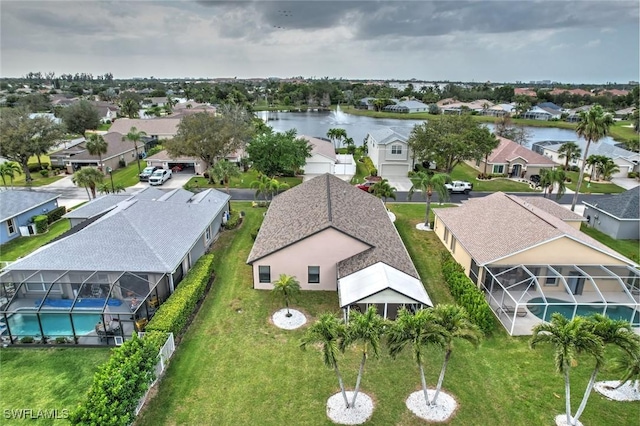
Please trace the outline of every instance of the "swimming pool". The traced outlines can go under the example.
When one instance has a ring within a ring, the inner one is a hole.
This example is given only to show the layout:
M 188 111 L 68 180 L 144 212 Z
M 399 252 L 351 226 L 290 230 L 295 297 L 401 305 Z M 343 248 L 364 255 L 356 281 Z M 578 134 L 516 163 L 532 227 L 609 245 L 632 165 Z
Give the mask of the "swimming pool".
M 43 332 L 45 336 L 51 337 L 62 336 L 73 336 L 73 332 L 69 315 L 50 313 L 41 313 L 40 317 L 42 325 L 42 332 L 41 332 L 36 314 L 16 313 L 8 317 L 8 325 L 12 335 L 16 337 L 29 336 L 35 337 Z M 101 320 L 101 315 L 97 314 L 73 314 L 73 323 L 75 330 L 76 336 L 85 335 L 95 330 L 95 325 Z M 4 334 L 9 333 L 6 330 Z
M 543 318 L 545 307 L 543 298 L 538 297 L 530 299 L 527 303 L 528 310 L 542 320 L 549 321 L 553 312 L 557 312 L 570 319 L 573 315 L 574 309 L 574 305 L 554 305 L 550 304 L 547 308 L 546 317 Z M 633 314 L 633 319 L 630 323 L 634 326 L 640 326 L 640 313 L 636 311 L 634 316 L 633 309 L 627 306 L 619 306 L 609 305 L 606 310 L 606 316 L 612 319 L 621 319 L 629 322 Z M 596 313 L 603 313 L 604 307 L 595 306 L 597 303 L 590 305 L 577 305 L 576 315 L 583 316 L 589 316 Z M 547 298 L 547 303 L 567 303 L 566 301 L 552 298 Z

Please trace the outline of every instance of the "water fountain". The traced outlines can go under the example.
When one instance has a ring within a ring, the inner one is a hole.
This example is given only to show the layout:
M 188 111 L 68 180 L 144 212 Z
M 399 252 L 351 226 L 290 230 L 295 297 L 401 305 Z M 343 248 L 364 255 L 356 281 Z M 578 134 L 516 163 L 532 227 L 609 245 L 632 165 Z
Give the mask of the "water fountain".
M 343 112 L 342 111 L 339 104 L 338 104 L 335 111 L 332 111 L 331 114 L 330 118 L 333 124 L 349 124 L 349 116 Z

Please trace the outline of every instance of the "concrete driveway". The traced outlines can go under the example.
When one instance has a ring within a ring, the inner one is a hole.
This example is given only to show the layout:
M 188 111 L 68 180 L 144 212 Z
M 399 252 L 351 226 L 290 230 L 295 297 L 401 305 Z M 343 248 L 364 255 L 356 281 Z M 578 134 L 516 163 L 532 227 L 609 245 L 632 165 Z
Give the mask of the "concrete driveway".
M 198 176 L 192 173 L 181 172 L 177 172 L 172 174 L 172 178 L 167 181 L 163 184 L 155 187 L 162 189 L 172 189 L 181 188 L 193 177 Z M 127 188 L 127 193 L 132 192 L 150 186 L 148 182 L 140 182 L 135 185 Z
M 388 180 L 390 186 L 395 187 L 397 192 L 405 192 L 409 191 L 412 186 L 412 184 L 408 177 L 389 177 L 385 178 Z

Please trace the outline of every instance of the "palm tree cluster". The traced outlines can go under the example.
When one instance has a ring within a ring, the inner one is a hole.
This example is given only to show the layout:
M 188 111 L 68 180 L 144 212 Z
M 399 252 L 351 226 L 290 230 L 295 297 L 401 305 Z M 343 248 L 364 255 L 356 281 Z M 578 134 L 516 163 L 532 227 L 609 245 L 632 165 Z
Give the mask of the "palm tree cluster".
M 75 172 L 72 178 L 73 183 L 86 189 L 89 199 L 96 198 L 96 189 L 103 183 L 104 177 L 103 173 L 96 168 L 92 167 L 84 167 L 79 170 Z
M 345 129 L 339 128 L 332 128 L 327 131 L 327 136 L 331 141 L 333 145 L 336 152 L 341 141 L 345 141 L 345 145 L 348 137 Z M 353 142 L 353 139 L 350 140 Z
M 346 324 L 332 314 L 322 314 L 317 322 L 310 326 L 301 341 L 300 347 L 304 350 L 308 345 L 321 344 L 324 363 L 336 373 L 346 408 L 354 408 L 359 390 L 366 361 L 371 356 L 378 358 L 385 336 L 389 353 L 394 359 L 407 347 L 411 348 L 419 370 L 425 401 L 428 405 L 436 405 L 446 372 L 454 347 L 454 341 L 459 339 L 467 341 L 477 346 L 481 340 L 482 334 L 478 327 L 470 322 L 466 311 L 460 306 L 443 304 L 432 308 L 420 309 L 413 314 L 403 307 L 399 311 L 395 322 L 388 321 L 379 316 L 375 307 L 371 306 L 363 313 L 354 310 L 350 312 L 349 320 Z M 361 357 L 355 389 L 352 400 L 348 400 L 345 388 L 338 364 L 338 352 L 344 352 L 354 344 L 360 345 Z M 444 358 L 433 400 L 429 401 L 423 364 L 426 360 L 426 351 L 429 346 L 434 346 L 444 350 Z
M 256 193 L 255 194 L 256 198 L 262 195 L 264 198 L 265 202 L 271 199 L 281 191 L 288 189 L 289 185 L 286 183 L 282 183 L 275 179 L 269 177 L 265 175 L 261 175 L 257 181 L 253 181 L 250 185 L 251 188 L 256 189 Z
M 382 180 L 374 184 L 369 188 L 369 192 L 375 196 L 384 200 L 385 206 L 388 198 L 396 200 L 396 188 L 390 185 L 387 179 Z
M 222 182 L 224 185 L 229 194 L 229 183 L 231 178 L 237 177 L 241 175 L 241 171 L 238 165 L 234 163 L 230 162 L 226 160 L 222 160 L 217 162 L 214 166 L 209 169 L 209 178 L 210 182 Z
M 558 313 L 553 313 L 550 323 L 543 323 L 534 327 L 530 345 L 533 349 L 540 344 L 549 344 L 553 347 L 555 370 L 564 376 L 565 390 L 565 408 L 567 425 L 575 426 L 584 410 L 597 376 L 599 372 L 605 364 L 605 348 L 609 346 L 621 349 L 626 356 L 617 362 L 617 366 L 624 374 L 624 381 L 634 378 L 640 378 L 640 372 L 638 368 L 640 348 L 640 337 L 633 332 L 628 321 L 616 320 L 597 314 L 587 318 L 576 316 L 572 321 Z M 594 368 L 580 405 L 575 415 L 571 417 L 570 384 L 570 372 L 572 367 L 577 366 L 579 355 L 590 355 L 594 360 Z
M 452 179 L 448 175 L 443 173 L 433 173 L 429 171 L 419 171 L 409 178 L 412 183 L 408 196 L 409 200 L 411 200 L 415 192 L 422 192 L 426 201 L 425 227 L 429 229 L 429 218 L 431 199 L 434 192 L 438 194 L 440 202 L 448 200 L 448 190 L 445 185 L 447 183 Z
M 566 175 L 564 171 L 560 169 L 540 169 L 540 184 L 544 191 L 545 197 L 549 196 L 553 193 L 554 189 L 557 189 L 556 198 L 558 200 L 563 196 L 566 190 Z
M 0 163 L 0 177 L 2 180 L 3 186 L 7 187 L 6 177 L 10 179 L 11 185 L 13 188 L 13 182 L 16 175 L 22 175 L 22 169 L 17 162 L 9 161 L 5 161 L 7 162 Z
M 608 181 L 611 180 L 612 175 L 620 171 L 620 170 L 616 163 L 610 158 L 606 156 L 600 155 L 591 155 L 586 159 L 586 164 L 591 167 L 591 171 L 590 180 L 600 180 L 601 178 Z

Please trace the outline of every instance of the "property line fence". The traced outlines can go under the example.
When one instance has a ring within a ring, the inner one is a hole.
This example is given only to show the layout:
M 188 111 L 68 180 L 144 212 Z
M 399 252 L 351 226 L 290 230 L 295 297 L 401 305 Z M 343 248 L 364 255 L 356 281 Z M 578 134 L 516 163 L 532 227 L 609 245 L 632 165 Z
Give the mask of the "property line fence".
M 135 411 L 136 416 L 139 414 L 146 401 L 151 389 L 160 379 L 169 363 L 170 359 L 174 353 L 176 347 L 173 333 L 169 333 L 167 340 L 160 349 L 158 355 L 158 361 L 155 367 L 155 378 L 143 396 L 139 401 Z M 138 334 L 141 339 L 145 333 L 141 332 Z

